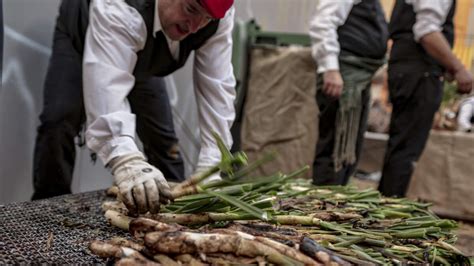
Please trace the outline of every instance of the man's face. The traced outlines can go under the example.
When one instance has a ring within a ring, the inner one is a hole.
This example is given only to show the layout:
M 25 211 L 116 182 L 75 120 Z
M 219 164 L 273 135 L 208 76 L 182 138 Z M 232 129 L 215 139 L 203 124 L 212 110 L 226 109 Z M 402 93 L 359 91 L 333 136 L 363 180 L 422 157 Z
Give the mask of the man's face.
M 177 41 L 183 40 L 185 38 L 189 35 L 196 32 L 208 24 L 213 19 L 204 8 L 199 4 L 199 0 L 159 0 L 159 15 L 163 32 L 171 39 Z

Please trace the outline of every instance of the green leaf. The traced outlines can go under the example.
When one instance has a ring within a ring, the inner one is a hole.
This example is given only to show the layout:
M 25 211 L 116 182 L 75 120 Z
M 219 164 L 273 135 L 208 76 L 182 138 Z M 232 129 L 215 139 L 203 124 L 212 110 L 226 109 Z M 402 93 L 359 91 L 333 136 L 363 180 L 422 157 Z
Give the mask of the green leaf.
M 213 191 L 206 191 L 206 193 L 219 198 L 224 201 L 242 210 L 256 218 L 264 221 L 268 221 L 271 219 L 271 215 L 269 213 L 238 199 L 234 197 Z
M 224 161 L 231 161 L 233 158 L 233 156 L 224 143 L 221 137 L 214 131 L 212 131 L 212 134 L 221 153 L 221 160 Z

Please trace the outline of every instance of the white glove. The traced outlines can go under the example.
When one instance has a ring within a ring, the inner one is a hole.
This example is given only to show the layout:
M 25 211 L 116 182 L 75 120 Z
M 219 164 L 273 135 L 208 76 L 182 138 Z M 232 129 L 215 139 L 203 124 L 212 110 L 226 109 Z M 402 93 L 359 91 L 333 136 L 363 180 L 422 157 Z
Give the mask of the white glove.
M 119 189 L 119 197 L 127 207 L 131 214 L 135 214 L 139 213 L 142 214 L 147 212 L 154 213 L 158 213 L 160 209 L 160 202 L 167 204 L 172 198 L 170 188 L 161 171 L 146 162 L 144 156 L 140 153 L 134 153 L 128 155 L 120 156 L 113 159 L 109 164 L 115 177 L 115 182 Z

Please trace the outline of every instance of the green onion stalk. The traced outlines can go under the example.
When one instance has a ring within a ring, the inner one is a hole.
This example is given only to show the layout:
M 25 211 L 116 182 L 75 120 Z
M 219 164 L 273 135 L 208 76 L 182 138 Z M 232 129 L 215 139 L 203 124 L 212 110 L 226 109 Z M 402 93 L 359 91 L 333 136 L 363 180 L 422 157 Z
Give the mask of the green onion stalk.
M 276 154 L 269 154 L 251 163 L 243 152 L 231 154 L 217 135 L 215 135 L 217 143 L 222 155 L 222 161 L 208 171 L 173 188 L 174 202 L 162 207 L 162 213 L 147 216 L 153 219 L 168 223 L 177 223 L 190 226 L 205 225 L 235 221 L 251 221 L 293 227 L 302 236 L 306 236 L 347 261 L 357 264 L 363 263 L 382 264 L 428 263 L 445 264 L 462 264 L 470 261 L 453 245 L 456 237 L 452 232 L 457 226 L 456 222 L 438 217 L 429 210 L 430 204 L 418 202 L 403 198 L 397 199 L 383 197 L 379 192 L 372 189 L 361 190 L 351 186 L 314 186 L 309 180 L 297 178 L 309 169 L 308 165 L 289 174 L 285 174 L 277 171 L 269 176 L 254 175 L 254 170 L 274 158 Z M 219 171 L 223 173 L 222 181 L 205 182 L 209 176 Z M 126 227 L 126 223 L 120 223 L 120 227 Z

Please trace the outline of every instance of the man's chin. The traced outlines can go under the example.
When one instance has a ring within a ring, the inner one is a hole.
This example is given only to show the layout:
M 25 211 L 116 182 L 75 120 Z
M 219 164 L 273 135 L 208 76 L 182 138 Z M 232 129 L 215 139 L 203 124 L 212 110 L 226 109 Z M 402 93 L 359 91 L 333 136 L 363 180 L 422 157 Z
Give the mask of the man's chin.
M 184 33 L 178 30 L 173 30 L 169 31 L 164 31 L 165 35 L 169 38 L 174 41 L 180 41 L 186 38 L 189 34 Z
M 188 35 L 178 35 L 174 36 L 169 36 L 170 39 L 174 41 L 181 41 Z

